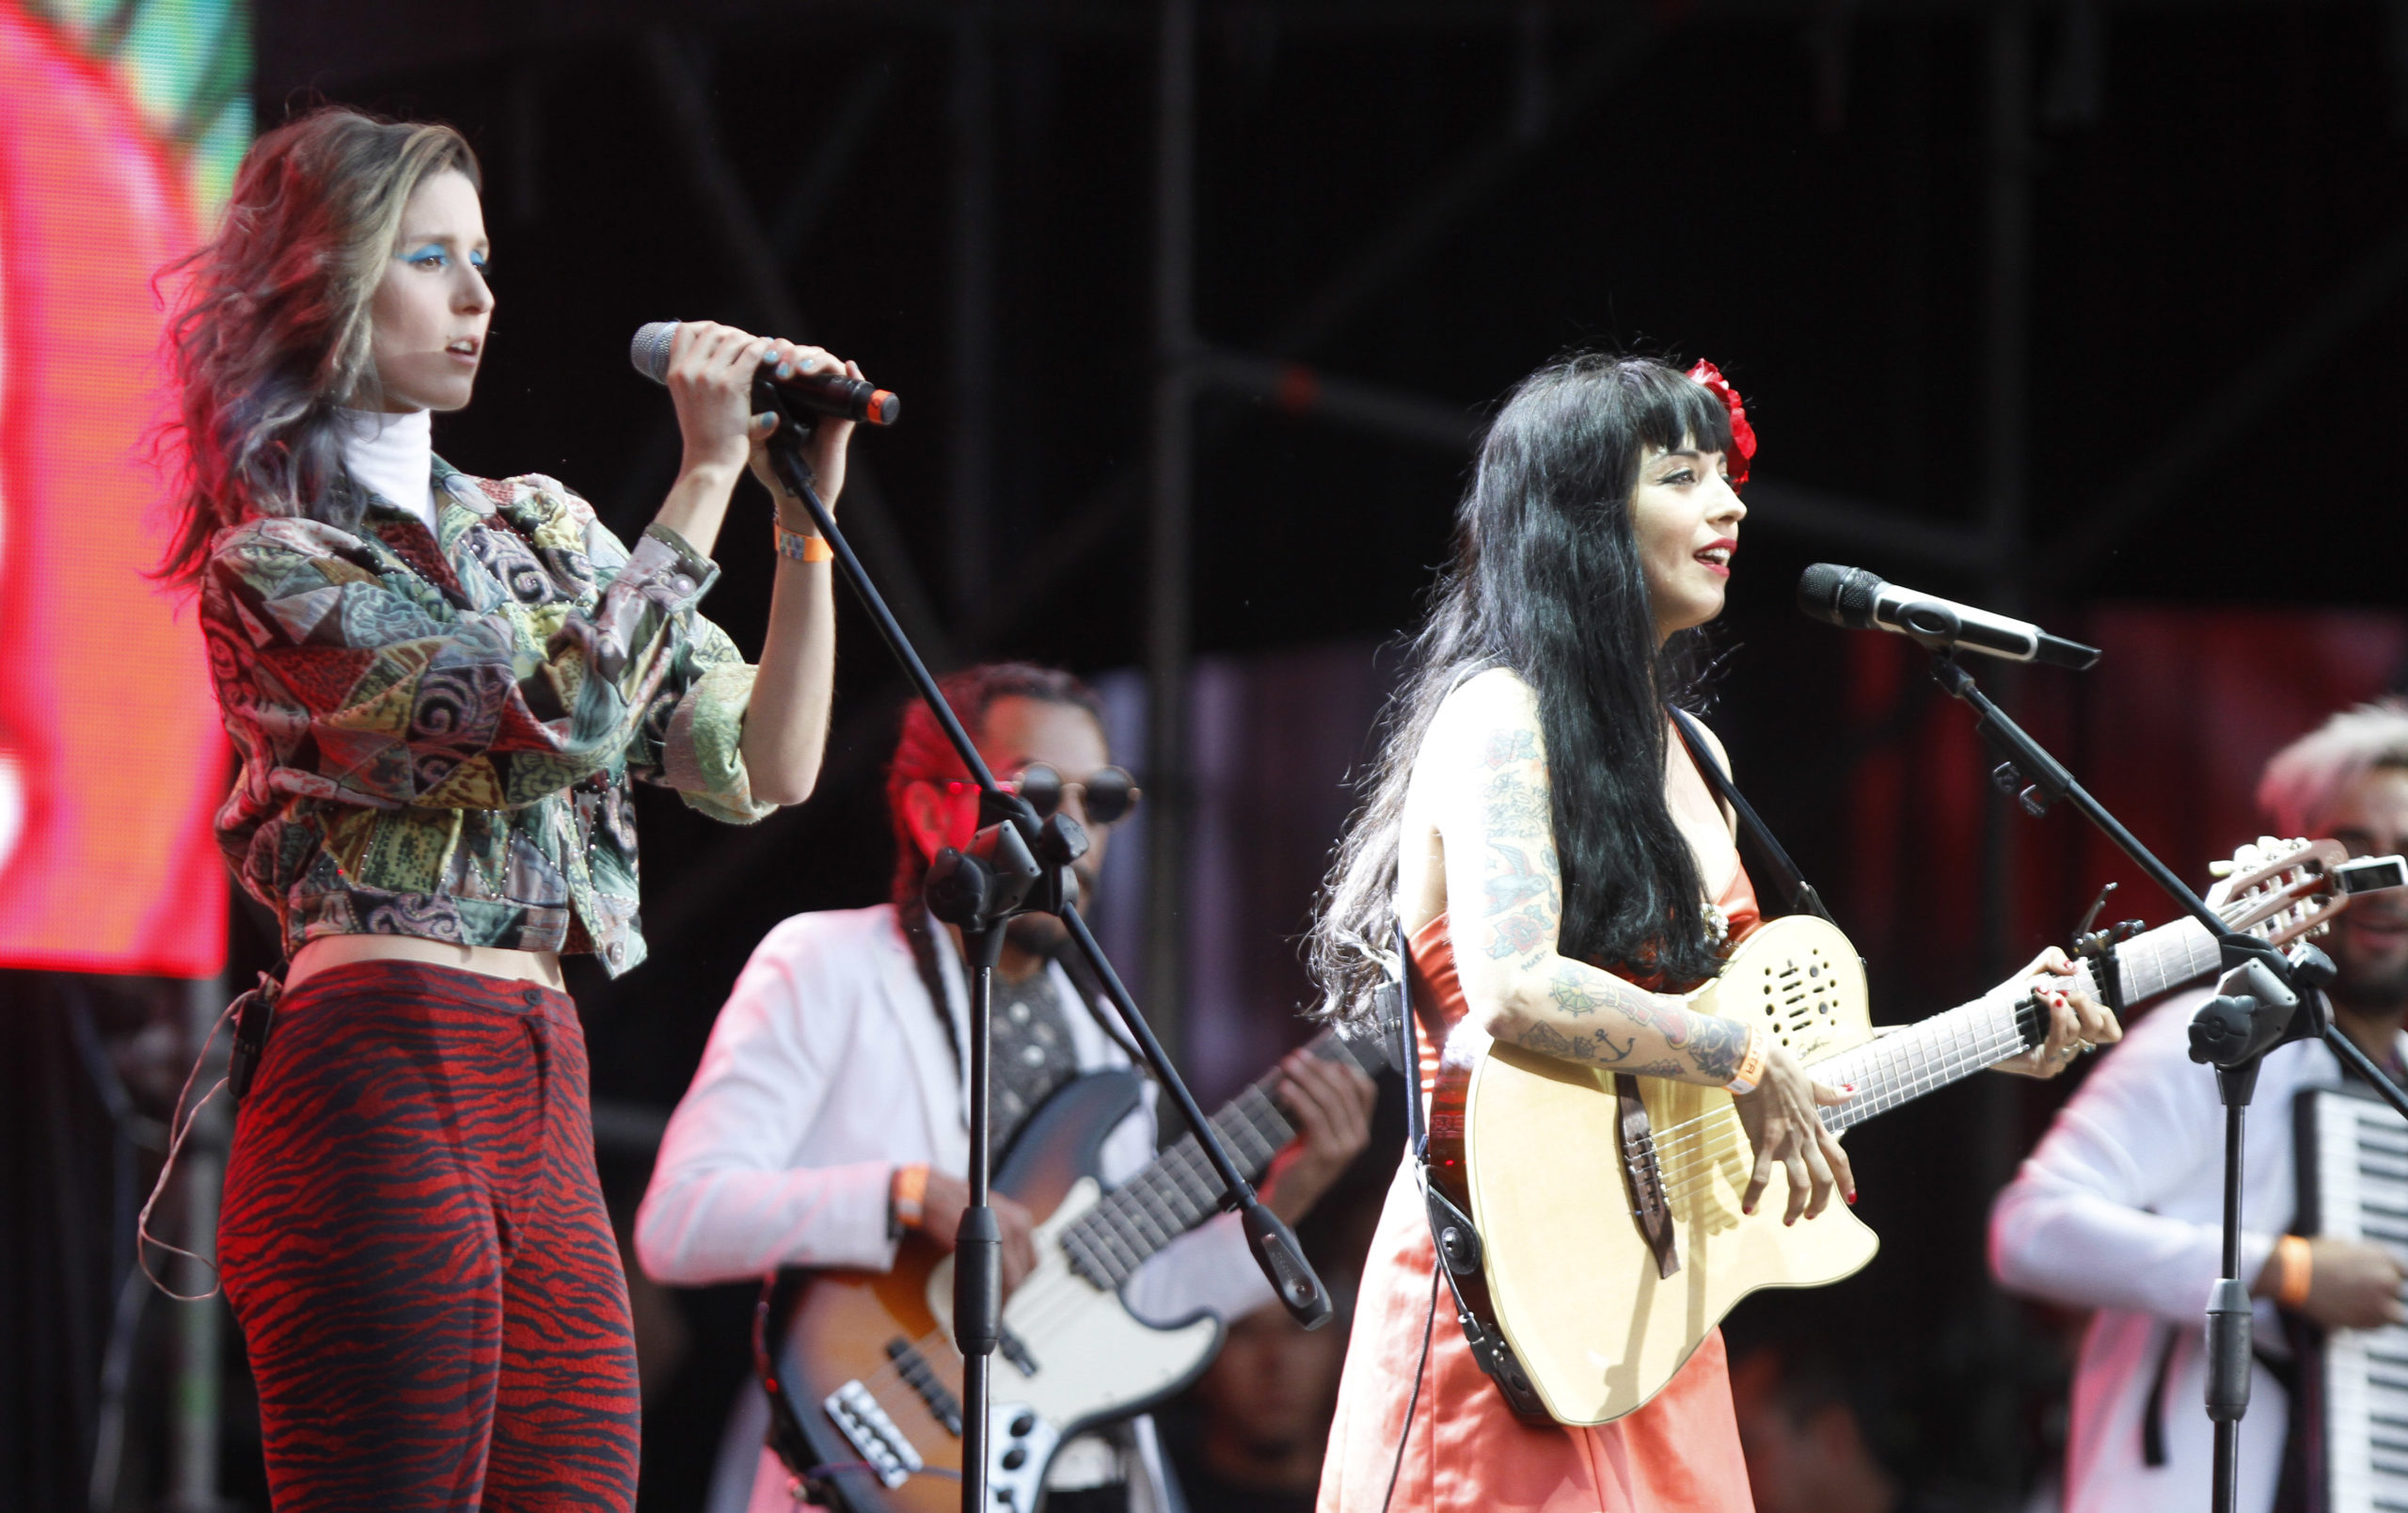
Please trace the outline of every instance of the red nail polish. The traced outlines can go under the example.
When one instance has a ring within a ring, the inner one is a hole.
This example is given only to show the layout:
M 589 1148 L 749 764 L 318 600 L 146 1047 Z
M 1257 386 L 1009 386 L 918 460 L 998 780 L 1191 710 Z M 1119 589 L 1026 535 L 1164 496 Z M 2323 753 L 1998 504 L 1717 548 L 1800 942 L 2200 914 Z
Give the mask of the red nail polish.
M 1858 1201 L 1858 1196 L 1856 1192 L 1852 1190 L 1846 1195 L 1846 1200 L 1848 1204 L 1852 1206 L 1856 1204 Z
M 1754 1205 L 1743 1205 L 1743 1215 L 1752 1217 L 1756 1211 Z

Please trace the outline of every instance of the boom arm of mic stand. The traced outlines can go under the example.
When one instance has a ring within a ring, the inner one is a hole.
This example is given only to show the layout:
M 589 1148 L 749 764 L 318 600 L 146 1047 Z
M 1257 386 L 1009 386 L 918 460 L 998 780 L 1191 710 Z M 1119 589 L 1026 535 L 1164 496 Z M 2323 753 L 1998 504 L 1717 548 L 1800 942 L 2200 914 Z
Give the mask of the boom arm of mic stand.
M 2157 858 L 2056 760 L 1989 699 L 1944 646 L 1932 645 L 1935 677 L 1950 694 L 1971 706 L 1978 714 L 1978 730 L 1998 744 L 2043 794 L 2069 802 L 2178 905 L 2201 922 L 2230 956 L 2236 948 L 2250 956 L 2272 956 L 2276 969 L 2288 973 L 2278 955 L 2255 939 L 2233 931 L 2176 874 Z
M 1160 1084 L 1168 1091 L 1225 1187 L 1229 1203 L 1241 1212 L 1253 1255 L 1285 1308 L 1307 1329 L 1318 1328 L 1333 1315 L 1333 1302 L 1287 1226 L 1259 1201 L 1172 1064 L 1073 903 L 1065 901 L 1059 913 L 1069 933 L 1138 1043 Z M 834 554 L 835 563 L 983 794 L 1006 797 L 1034 820 L 1023 802 L 1003 790 L 834 520 L 832 511 L 816 493 L 812 470 L 800 453 L 809 422 L 796 413 L 773 385 L 755 383 L 754 406 L 775 410 L 782 422 L 768 444 L 771 466 L 790 494 L 800 500 Z
M 2220 1277 L 2210 1295 L 2208 1312 L 2209 1377 L 2205 1397 L 2213 1437 L 2210 1499 L 2212 1513 L 2234 1513 L 2239 1496 L 2239 1425 L 2248 1407 L 2252 1363 L 2249 1346 L 2252 1307 L 2240 1265 L 2243 1138 L 2246 1109 L 2256 1083 L 2262 1048 L 2237 1066 L 2218 1062 L 2217 1076 L 2226 1116 L 2224 1190 Z M 2073 778 L 2071 774 L 1987 697 L 1942 644 L 1925 641 L 1934 657 L 1934 676 L 1950 693 L 1977 710 L 1981 733 L 1999 746 L 2035 787 L 2050 799 L 2067 799 L 2171 898 L 2205 925 L 2217 941 L 2226 972 L 2250 961 L 2262 962 L 2288 988 L 2297 985 L 2291 964 L 2266 943 L 2231 929 Z M 2406 1118 L 2408 1100 L 2344 1035 L 2327 1023 L 2324 1036 L 2343 1060 L 2356 1068 Z

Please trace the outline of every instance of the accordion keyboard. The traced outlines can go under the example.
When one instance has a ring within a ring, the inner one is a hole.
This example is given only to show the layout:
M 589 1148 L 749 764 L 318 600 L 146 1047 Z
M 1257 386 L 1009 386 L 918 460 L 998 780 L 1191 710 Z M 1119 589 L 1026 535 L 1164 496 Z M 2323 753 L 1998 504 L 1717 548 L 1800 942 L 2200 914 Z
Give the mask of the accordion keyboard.
M 2299 1153 L 2304 1227 L 2317 1234 L 2382 1243 L 2408 1259 L 2408 1126 L 2389 1107 L 2364 1095 L 2317 1089 L 2300 1094 Z M 2331 1513 L 2408 1513 L 2408 1326 L 2389 1326 L 2372 1330 L 2335 1330 L 2326 1340 L 2321 1366 L 2327 1486 Z

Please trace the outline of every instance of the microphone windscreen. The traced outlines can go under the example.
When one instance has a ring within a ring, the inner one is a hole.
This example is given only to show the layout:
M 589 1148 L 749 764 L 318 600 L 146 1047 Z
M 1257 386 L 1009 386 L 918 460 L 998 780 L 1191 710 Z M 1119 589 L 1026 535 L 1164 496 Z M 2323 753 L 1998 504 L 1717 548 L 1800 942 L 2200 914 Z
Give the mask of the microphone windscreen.
M 678 322 L 650 322 L 639 327 L 630 343 L 630 359 L 636 371 L 656 382 L 665 384 L 672 346 Z
M 1830 564 L 1814 564 L 1802 572 L 1798 590 L 1798 603 L 1801 612 L 1814 618 L 1849 629 L 1873 629 L 1876 599 L 1884 581 L 1866 570 Z

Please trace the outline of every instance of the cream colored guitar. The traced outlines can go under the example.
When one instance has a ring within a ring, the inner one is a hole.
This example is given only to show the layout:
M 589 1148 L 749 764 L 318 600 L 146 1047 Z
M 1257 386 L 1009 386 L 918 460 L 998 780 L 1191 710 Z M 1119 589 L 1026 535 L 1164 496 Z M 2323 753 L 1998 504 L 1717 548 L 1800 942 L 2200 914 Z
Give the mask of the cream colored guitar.
M 1843 1205 L 1784 1228 L 1785 1182 L 1778 1171 L 1752 1218 L 1739 1210 L 1753 1158 L 1728 1093 L 1653 1077 L 1632 1078 L 1644 1101 L 1650 1134 L 1630 1153 L 1621 1149 L 1616 1080 L 1610 1072 L 1495 1043 L 1467 1024 L 1448 1041 L 1433 1099 L 1430 1179 L 1475 1221 L 1485 1261 L 1464 1298 L 1482 1325 L 1499 1327 L 1553 1418 L 1568 1425 L 1600 1425 L 1648 1402 L 1740 1298 L 1760 1288 L 1826 1285 L 1863 1267 L 1878 1250 L 1877 1236 Z M 1769 921 L 1735 949 L 1721 976 L 1694 995 L 1700 1010 L 1760 1022 L 1823 1082 L 1858 1088 L 1852 1101 L 1823 1115 L 1839 1131 L 2021 1052 L 2045 1037 L 2046 1018 L 2020 977 L 1961 1007 L 1884 1034 L 1873 1029 L 1860 958 L 1837 928 L 1808 915 Z M 2349 897 L 2334 872 L 2349 859 L 2337 843 L 2269 839 L 2238 852 L 2231 873 L 2206 897 L 2228 923 L 2279 944 L 2320 931 Z M 2123 1002 L 2135 1003 L 2213 970 L 2219 951 L 2206 928 L 2188 917 L 2125 942 L 2116 950 Z M 2078 980 L 2099 997 L 2086 961 Z

